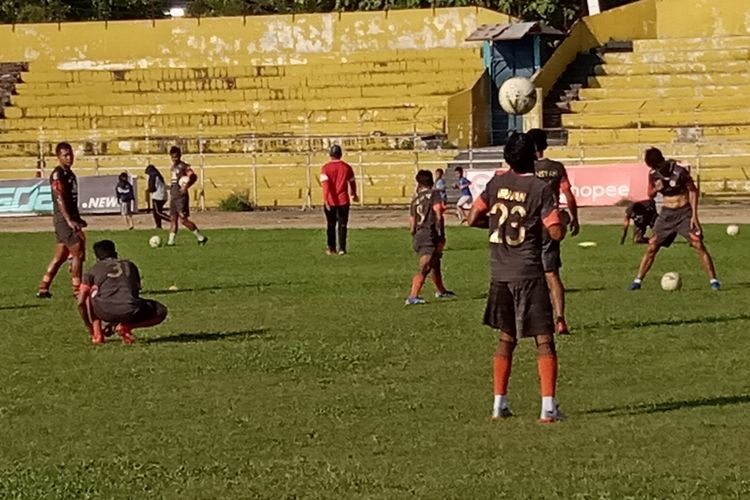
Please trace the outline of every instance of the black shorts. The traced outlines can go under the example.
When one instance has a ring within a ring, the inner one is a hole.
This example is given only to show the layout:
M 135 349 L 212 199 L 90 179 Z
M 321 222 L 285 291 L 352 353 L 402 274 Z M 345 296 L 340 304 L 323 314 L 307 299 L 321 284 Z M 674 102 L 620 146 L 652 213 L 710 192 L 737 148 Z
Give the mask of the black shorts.
M 118 310 L 119 308 L 103 302 L 95 300 L 93 302 L 93 311 L 95 316 L 100 320 L 111 323 L 115 323 L 136 324 L 162 317 L 166 317 L 167 313 L 166 307 L 162 304 L 156 301 L 143 298 L 135 308 L 128 308 L 125 310 Z
M 432 255 L 437 254 L 441 256 L 444 250 L 446 241 L 445 238 L 417 238 L 414 239 L 413 246 L 415 252 L 419 255 Z
M 697 234 L 690 231 L 690 223 L 692 216 L 692 208 L 689 204 L 677 209 L 667 208 L 663 208 L 659 214 L 654 225 L 652 238 L 659 247 L 669 247 L 674 241 L 678 234 L 682 236 L 690 242 L 702 239 L 702 234 Z
M 170 198 L 170 216 L 187 218 L 190 214 L 189 203 L 189 193 L 183 193 L 179 190 L 172 190 Z
M 544 277 L 533 279 L 509 282 L 491 282 L 484 318 L 484 324 L 517 338 L 541 336 L 554 333 L 553 312 L 546 281 Z
M 548 237 L 543 238 L 542 251 L 542 262 L 544 273 L 558 271 L 562 266 L 560 248 L 560 242 L 553 240 Z
M 75 231 L 64 221 L 54 220 L 54 226 L 57 242 L 62 244 L 69 248 L 75 245 L 80 244 L 85 247 L 85 235 L 83 230 Z

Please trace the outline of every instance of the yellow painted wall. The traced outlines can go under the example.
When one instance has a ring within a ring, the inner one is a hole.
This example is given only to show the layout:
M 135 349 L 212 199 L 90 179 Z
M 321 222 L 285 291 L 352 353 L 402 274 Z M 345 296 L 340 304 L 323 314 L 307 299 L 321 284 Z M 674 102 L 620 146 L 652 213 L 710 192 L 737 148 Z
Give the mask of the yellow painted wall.
M 658 38 L 696 38 L 718 36 L 747 35 L 750 33 L 750 0 L 656 0 Z
M 490 142 L 490 108 L 485 104 L 489 101 L 490 79 L 489 74 L 486 70 L 472 87 L 449 97 L 447 107 L 447 130 L 448 140 L 456 146 L 462 148 L 487 146 Z
M 97 22 L 0 26 L 0 60 L 33 62 L 32 68 L 56 67 L 60 69 L 97 69 L 131 67 L 195 67 L 236 65 L 305 63 L 320 57 L 333 57 L 345 61 L 347 55 L 360 51 L 390 51 L 402 49 L 424 49 L 478 46 L 476 42 L 467 44 L 464 39 L 481 24 L 509 22 L 509 16 L 485 9 L 465 7 L 457 8 L 322 14 L 191 19 L 175 19 L 152 21 Z

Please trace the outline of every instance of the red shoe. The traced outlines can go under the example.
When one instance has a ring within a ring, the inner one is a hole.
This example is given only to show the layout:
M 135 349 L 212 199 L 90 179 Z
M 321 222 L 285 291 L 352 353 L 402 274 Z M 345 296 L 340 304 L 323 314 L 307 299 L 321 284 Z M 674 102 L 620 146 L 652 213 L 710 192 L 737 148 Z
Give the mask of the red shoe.
M 93 344 L 96 345 L 100 345 L 105 343 L 105 339 L 103 334 L 101 330 L 93 327 L 90 330 L 90 336 Z
M 135 343 L 135 339 L 132 334 L 131 330 L 122 324 L 118 324 L 116 328 L 117 332 L 120 336 L 122 340 L 123 344 L 128 345 Z
M 556 333 L 559 335 L 570 335 L 565 319 L 561 317 L 559 317 L 556 322 Z

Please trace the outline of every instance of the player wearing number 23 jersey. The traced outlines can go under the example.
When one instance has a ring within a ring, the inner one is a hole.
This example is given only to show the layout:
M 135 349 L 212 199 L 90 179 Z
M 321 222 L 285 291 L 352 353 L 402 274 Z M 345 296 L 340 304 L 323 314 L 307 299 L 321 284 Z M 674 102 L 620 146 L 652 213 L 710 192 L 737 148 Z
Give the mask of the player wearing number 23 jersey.
M 493 362 L 495 396 L 493 420 L 510 416 L 507 398 L 507 389 L 513 352 L 518 338 L 533 337 L 536 341 L 538 366 L 541 385 L 542 407 L 540 422 L 551 423 L 561 419 L 555 397 L 557 373 L 557 359 L 553 334 L 554 330 L 552 306 L 542 263 L 542 248 L 545 230 L 553 240 L 562 240 L 565 232 L 552 188 L 534 175 L 535 150 L 533 140 L 526 134 L 515 134 L 509 138 L 504 151 L 505 160 L 512 167 L 510 172 L 496 175 L 488 183 L 485 189 L 475 201 L 469 216 L 469 224 L 476 227 L 489 227 L 491 282 L 483 322 L 500 332 L 500 339 Z

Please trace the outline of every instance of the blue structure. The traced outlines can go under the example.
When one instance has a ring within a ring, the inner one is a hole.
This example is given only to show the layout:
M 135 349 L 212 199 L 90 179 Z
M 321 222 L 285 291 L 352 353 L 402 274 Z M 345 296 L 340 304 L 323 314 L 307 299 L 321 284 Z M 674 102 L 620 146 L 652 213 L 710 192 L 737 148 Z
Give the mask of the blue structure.
M 504 144 L 506 138 L 512 131 L 523 131 L 523 116 L 505 114 L 499 104 L 498 91 L 503 82 L 509 78 L 517 76 L 529 78 L 544 65 L 554 51 L 557 42 L 565 36 L 562 32 L 538 22 L 527 22 L 510 24 L 481 25 L 466 41 L 484 41 L 483 54 L 484 65 L 489 74 L 491 88 L 488 94 L 492 101 L 485 104 L 492 110 L 490 114 L 491 123 L 488 128 L 491 132 L 490 145 Z

